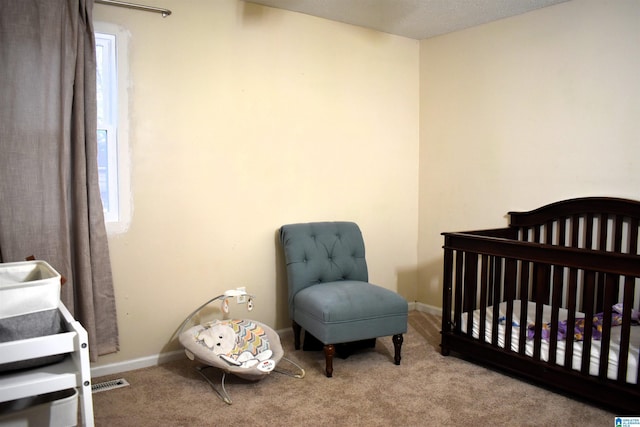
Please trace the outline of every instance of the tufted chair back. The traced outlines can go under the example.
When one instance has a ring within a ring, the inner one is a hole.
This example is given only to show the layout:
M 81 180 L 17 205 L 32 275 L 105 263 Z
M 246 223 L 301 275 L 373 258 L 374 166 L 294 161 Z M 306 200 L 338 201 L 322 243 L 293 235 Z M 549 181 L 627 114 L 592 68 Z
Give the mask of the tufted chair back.
M 293 297 L 300 291 L 312 285 L 343 280 L 349 280 L 367 282 L 368 278 L 364 241 L 358 225 L 352 222 L 317 222 L 311 223 L 285 225 L 280 230 L 280 238 L 287 262 L 289 308 L 291 316 L 293 312 Z

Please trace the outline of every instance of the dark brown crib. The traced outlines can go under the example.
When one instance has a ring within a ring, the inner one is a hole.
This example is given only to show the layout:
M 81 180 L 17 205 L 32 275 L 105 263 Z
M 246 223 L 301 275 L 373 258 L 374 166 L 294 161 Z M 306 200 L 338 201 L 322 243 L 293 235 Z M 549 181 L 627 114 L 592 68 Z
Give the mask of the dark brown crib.
M 640 327 L 637 323 L 640 306 L 640 251 L 638 245 L 640 202 L 619 198 L 591 197 L 565 200 L 527 212 L 510 212 L 510 225 L 506 228 L 456 233 L 444 233 L 444 273 L 441 354 L 448 355 L 452 352 L 480 363 L 487 364 L 611 409 L 619 415 L 640 415 L 639 349 L 640 345 Z

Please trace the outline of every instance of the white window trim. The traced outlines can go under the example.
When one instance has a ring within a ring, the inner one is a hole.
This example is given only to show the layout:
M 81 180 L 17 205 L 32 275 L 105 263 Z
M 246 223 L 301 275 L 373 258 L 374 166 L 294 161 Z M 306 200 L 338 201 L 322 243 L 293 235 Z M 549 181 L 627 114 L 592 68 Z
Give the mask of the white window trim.
M 116 59 L 118 80 L 117 89 L 117 96 L 118 104 L 113 113 L 117 115 L 117 150 L 112 154 L 117 155 L 117 183 L 109 183 L 117 185 L 118 192 L 117 209 L 117 218 L 105 216 L 106 229 L 108 234 L 119 234 L 128 231 L 131 221 L 133 208 L 130 175 L 130 162 L 128 106 L 129 76 L 128 47 L 130 35 L 127 31 L 117 25 L 100 22 L 94 22 L 94 28 L 96 32 L 115 36 L 116 44 Z

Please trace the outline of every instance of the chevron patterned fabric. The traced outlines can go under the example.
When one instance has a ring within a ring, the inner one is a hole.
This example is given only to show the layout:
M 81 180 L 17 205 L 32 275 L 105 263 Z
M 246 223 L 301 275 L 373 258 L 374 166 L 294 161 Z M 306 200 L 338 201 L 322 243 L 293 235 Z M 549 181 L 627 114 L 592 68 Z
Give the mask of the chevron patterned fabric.
M 266 333 L 263 328 L 251 320 L 243 319 L 236 319 L 222 322 L 222 324 L 227 324 L 236 332 L 236 348 L 234 348 L 234 353 L 239 354 L 245 351 L 247 351 L 254 355 L 254 356 L 267 350 L 269 350 L 269 342 Z

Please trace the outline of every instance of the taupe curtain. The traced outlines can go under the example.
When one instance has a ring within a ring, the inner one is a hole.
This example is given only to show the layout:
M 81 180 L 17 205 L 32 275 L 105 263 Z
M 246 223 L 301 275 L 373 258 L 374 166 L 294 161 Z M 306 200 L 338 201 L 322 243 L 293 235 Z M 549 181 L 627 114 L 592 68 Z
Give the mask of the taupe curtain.
M 48 262 L 66 278 L 67 282 L 62 288 L 61 300 L 89 332 L 91 357 L 118 351 L 118 334 L 111 267 L 98 183 L 97 158 L 95 45 L 92 18 L 93 0 L 0 0 L 0 262 L 21 261 L 31 255 Z

